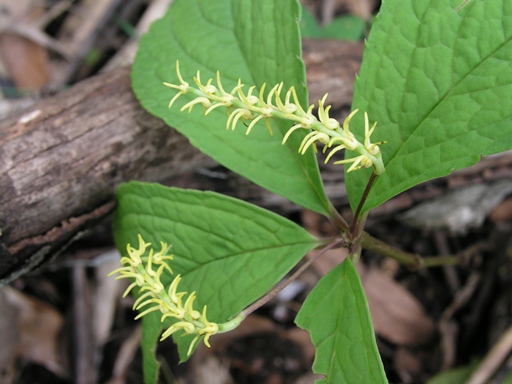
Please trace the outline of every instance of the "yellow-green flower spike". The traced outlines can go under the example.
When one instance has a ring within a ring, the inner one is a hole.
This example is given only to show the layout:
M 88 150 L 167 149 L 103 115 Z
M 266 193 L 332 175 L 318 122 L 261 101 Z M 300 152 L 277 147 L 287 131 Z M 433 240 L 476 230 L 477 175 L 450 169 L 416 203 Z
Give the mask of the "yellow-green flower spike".
M 212 322 L 207 319 L 207 306 L 203 307 L 202 313 L 194 309 L 194 302 L 196 298 L 196 291 L 190 293 L 183 304 L 183 298 L 187 296 L 187 292 L 178 292 L 178 286 L 182 278 L 178 274 L 171 283 L 167 291 L 160 280 L 163 273 L 173 273 L 168 263 L 174 256 L 169 253 L 170 247 L 165 243 L 161 241 L 161 250 L 157 253 L 151 248 L 146 257 L 146 251 L 152 243 L 146 243 L 138 234 L 139 248 L 136 249 L 127 244 L 127 256 L 121 258 L 121 267 L 113 271 L 108 275 L 119 274 L 115 279 L 129 278 L 134 280 L 124 293 L 123 298 L 134 288 L 139 287 L 140 295 L 132 307 L 136 310 L 143 310 L 134 319 L 138 319 L 149 313 L 157 311 L 161 312 L 161 323 L 167 318 L 174 319 L 173 323 L 161 336 L 161 341 L 178 331 L 182 331 L 182 334 L 196 335 L 187 351 L 189 356 L 197 342 L 202 338 L 206 346 L 210 347 L 209 340 L 212 335 L 232 330 L 240 324 L 244 317 L 240 315 L 225 323 L 220 324 Z
M 215 109 L 221 107 L 227 108 L 228 114 L 226 129 L 234 130 L 240 120 L 247 126 L 246 134 L 250 133 L 258 121 L 264 120 L 268 130 L 272 134 L 269 120 L 274 118 L 291 121 L 293 125 L 283 137 L 282 144 L 286 143 L 292 133 L 299 129 L 305 129 L 309 131 L 302 141 L 297 152 L 304 154 L 311 146 L 316 152 L 316 142 L 324 145 L 323 152 L 329 151 L 325 161 L 329 161 L 336 152 L 344 149 L 356 152 L 358 156 L 335 162 L 335 164 L 347 164 L 352 163 L 347 172 L 363 168 L 368 168 L 373 166 L 375 174 L 381 175 L 385 170 L 379 146 L 386 142 L 371 143 L 370 138 L 376 127 L 376 122 L 370 129 L 368 116 L 365 111 L 365 127 L 363 144 L 350 132 L 350 120 L 359 110 L 354 110 L 344 121 L 342 125 L 335 119 L 331 118 L 329 114 L 331 107 L 325 105 L 327 94 L 318 102 L 318 119 L 312 112 L 316 105 L 310 105 L 306 112 L 301 106 L 294 86 L 289 88 L 285 95 L 284 101 L 280 98 L 285 83 L 280 83 L 274 86 L 265 99 L 264 92 L 267 84 L 263 84 L 257 96 L 253 94 L 256 86 L 250 86 L 246 94 L 242 89 L 246 86 L 239 80 L 237 85 L 228 94 L 222 86 L 219 71 L 216 75 L 217 86 L 213 85 L 213 79 L 209 79 L 204 85 L 201 81 L 199 71 L 193 79 L 197 88 L 192 87 L 182 79 L 178 61 L 176 67 L 179 84 L 162 83 L 166 86 L 178 90 L 178 94 L 173 97 L 169 105 L 170 108 L 179 96 L 190 93 L 196 97 L 184 105 L 180 111 L 188 110 L 189 114 L 196 104 L 202 105 L 205 116 Z

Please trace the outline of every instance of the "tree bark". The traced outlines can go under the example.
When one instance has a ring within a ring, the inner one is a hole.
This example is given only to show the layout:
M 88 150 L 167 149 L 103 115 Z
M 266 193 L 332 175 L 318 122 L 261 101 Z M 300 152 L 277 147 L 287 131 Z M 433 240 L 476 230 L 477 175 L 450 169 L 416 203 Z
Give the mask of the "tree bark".
M 114 207 L 114 194 L 116 186 L 132 179 L 157 181 L 166 176 L 208 165 L 213 162 L 189 145 L 187 139 L 141 108 L 130 89 L 129 70 L 123 69 L 96 77 L 78 84 L 67 91 L 42 101 L 20 115 L 3 122 L 0 128 L 0 220 L 2 248 L 0 262 L 0 277 L 4 279 L 33 268 L 67 244 L 81 232 L 111 212 Z
M 141 108 L 131 91 L 128 69 L 119 69 L 81 82 L 66 91 L 42 101 L 19 114 L 0 123 L 0 285 L 38 266 L 55 255 L 82 233 L 112 212 L 115 206 L 115 189 L 120 183 L 131 180 L 160 181 L 197 168 L 210 166 L 215 163 L 191 146 L 187 139 Z M 326 92 L 330 91 L 335 108 L 348 107 L 350 103 L 353 79 L 361 61 L 362 43 L 317 40 L 304 42 L 304 56 L 308 70 L 311 98 L 314 103 Z

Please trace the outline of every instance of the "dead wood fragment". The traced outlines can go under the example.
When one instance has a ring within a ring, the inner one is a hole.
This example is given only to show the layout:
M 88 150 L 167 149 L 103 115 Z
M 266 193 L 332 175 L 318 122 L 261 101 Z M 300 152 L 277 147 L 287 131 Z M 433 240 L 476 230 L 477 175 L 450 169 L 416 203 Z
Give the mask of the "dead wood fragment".
M 113 197 L 116 186 L 122 182 L 134 179 L 160 181 L 169 176 L 211 164 L 211 160 L 190 146 L 188 140 L 142 109 L 131 92 L 128 71 L 124 69 L 84 81 L 67 91 L 38 103 L 26 111 L 3 122 L 0 126 L 0 215 L 1 240 L 0 278 L 7 279 L 23 269 L 32 269 L 60 249 L 82 231 L 103 218 L 114 208 Z

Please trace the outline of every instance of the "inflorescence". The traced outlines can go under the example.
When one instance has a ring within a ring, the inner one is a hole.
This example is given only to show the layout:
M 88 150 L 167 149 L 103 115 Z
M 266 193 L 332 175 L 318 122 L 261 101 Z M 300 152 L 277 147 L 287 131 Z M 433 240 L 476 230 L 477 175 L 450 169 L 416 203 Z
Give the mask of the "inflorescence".
M 195 105 L 202 104 L 205 116 L 215 109 L 221 107 L 227 108 L 229 116 L 225 128 L 234 130 L 239 120 L 248 122 L 246 134 L 249 134 L 258 121 L 263 119 L 271 135 L 272 129 L 268 120 L 274 118 L 289 120 L 295 123 L 283 137 L 282 145 L 286 143 L 291 134 L 298 129 L 305 129 L 310 131 L 303 139 L 298 151 L 303 155 L 311 145 L 316 150 L 315 142 L 319 142 L 324 145 L 323 152 L 330 150 L 325 163 L 337 152 L 346 149 L 357 152 L 358 156 L 334 162 L 334 164 L 343 164 L 352 163 L 347 172 L 363 168 L 374 167 L 374 171 L 378 176 L 385 171 L 379 146 L 384 143 L 371 143 L 370 138 L 376 127 L 376 123 L 370 128 L 368 116 L 365 111 L 365 137 L 363 143 L 359 142 L 350 130 L 349 125 L 351 119 L 359 110 L 354 110 L 344 121 L 342 125 L 335 119 L 329 117 L 330 106 L 325 106 L 327 94 L 318 102 L 318 118 L 311 113 L 315 107 L 313 103 L 306 112 L 300 105 L 296 91 L 294 87 L 288 88 L 283 101 L 281 97 L 283 90 L 284 83 L 279 83 L 272 88 L 266 97 L 264 95 L 266 84 L 262 85 L 258 95 L 252 95 L 257 87 L 251 86 L 245 94 L 243 90 L 244 86 L 239 78 L 237 85 L 229 93 L 225 91 L 221 83 L 220 74 L 217 70 L 216 78 L 217 86 L 212 84 L 213 79 L 209 79 L 204 85 L 201 81 L 199 70 L 193 80 L 197 87 L 193 87 L 182 78 L 179 67 L 180 62 L 176 61 L 176 68 L 179 84 L 163 83 L 164 85 L 179 91 L 171 100 L 169 104 L 169 109 L 180 96 L 190 93 L 196 96 L 193 100 L 185 104 L 181 109 L 191 111 Z
M 162 312 L 161 323 L 167 318 L 173 319 L 173 323 L 161 336 L 160 342 L 178 331 L 183 331 L 183 335 L 196 335 L 187 351 L 189 356 L 196 344 L 203 336 L 205 345 L 210 347 L 209 338 L 215 334 L 229 331 L 239 325 L 243 319 L 240 315 L 227 323 L 219 324 L 207 320 L 207 306 L 205 305 L 201 313 L 192 307 L 197 296 L 195 291 L 187 296 L 187 292 L 178 292 L 178 286 L 181 280 L 181 275 L 175 276 L 167 291 L 161 281 L 162 273 L 173 273 L 167 261 L 173 260 L 173 255 L 168 253 L 171 248 L 161 241 L 161 250 L 155 253 L 153 249 L 149 249 L 149 254 L 145 256 L 147 248 L 152 244 L 145 242 L 139 234 L 139 249 L 136 249 L 127 244 L 127 256 L 121 258 L 122 267 L 111 272 L 108 276 L 119 273 L 116 279 L 127 278 L 134 279 L 122 296 L 125 297 L 133 288 L 138 287 L 140 295 L 133 305 L 134 310 L 143 310 L 135 319 L 138 319 L 151 312 L 158 311 Z

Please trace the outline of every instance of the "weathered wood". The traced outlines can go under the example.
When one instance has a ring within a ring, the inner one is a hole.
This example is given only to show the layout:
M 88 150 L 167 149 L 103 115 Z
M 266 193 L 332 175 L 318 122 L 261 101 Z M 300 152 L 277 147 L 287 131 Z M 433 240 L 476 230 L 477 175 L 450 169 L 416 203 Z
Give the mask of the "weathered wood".
M 2 122 L 0 129 L 0 278 L 5 282 L 26 271 L 34 268 L 56 253 L 81 233 L 113 210 L 115 187 L 125 181 L 134 180 L 161 181 L 178 174 L 214 163 L 189 145 L 188 140 L 142 109 L 131 92 L 128 69 L 122 69 L 89 79 L 56 96 L 45 99 L 25 111 Z M 310 78 L 309 85 L 313 103 L 326 92 L 330 91 L 336 107 L 347 106 L 350 102 L 353 77 L 361 59 L 362 44 L 336 41 L 312 41 L 304 43 L 304 54 Z
M 4 278 L 30 261 L 31 257 L 38 255 L 38 263 L 45 258 L 40 253 L 51 255 L 93 222 L 105 216 L 113 207 L 113 199 L 115 188 L 119 183 L 133 179 L 158 181 L 168 176 L 210 164 L 213 162 L 190 146 L 187 139 L 165 125 L 162 121 L 151 116 L 141 108 L 130 90 L 129 71 L 125 69 L 100 76 L 83 82 L 63 93 L 40 102 L 22 114 L 3 122 L 0 129 L 0 226 L 2 233 L 3 254 L 0 260 L 0 276 Z
M 333 110 L 345 109 L 349 109 L 352 101 L 353 91 L 353 83 L 355 75 L 358 72 L 361 62 L 363 50 L 363 44 L 359 42 L 332 40 L 303 39 L 303 56 L 307 69 L 307 83 L 309 94 L 310 103 L 316 103 L 323 97 L 325 93 L 329 94 L 327 101 L 332 106 Z

